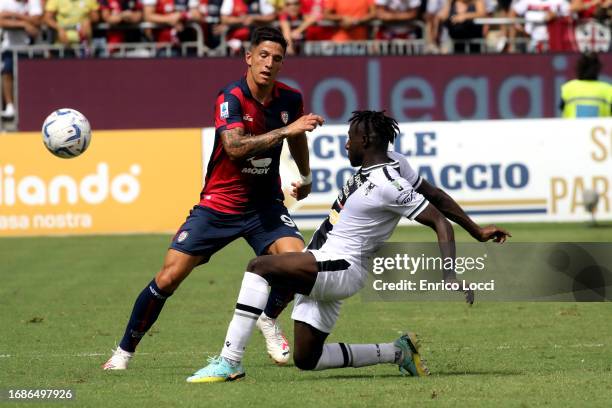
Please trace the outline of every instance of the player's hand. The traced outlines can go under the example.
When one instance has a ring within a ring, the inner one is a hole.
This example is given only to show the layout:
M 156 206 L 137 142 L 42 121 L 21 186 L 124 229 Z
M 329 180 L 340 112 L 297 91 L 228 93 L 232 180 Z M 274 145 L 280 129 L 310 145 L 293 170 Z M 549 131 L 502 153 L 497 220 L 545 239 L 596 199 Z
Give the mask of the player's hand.
M 291 183 L 292 187 L 290 192 L 290 196 L 298 200 L 298 201 L 303 199 L 305 198 L 310 194 L 312 186 L 312 183 L 304 184 L 300 181 L 296 181 Z
M 473 290 L 471 289 L 463 289 L 464 286 L 468 286 L 468 282 L 464 281 L 460 281 L 455 278 L 448 278 L 444 280 L 444 281 L 448 283 L 455 283 L 459 284 L 459 288 L 458 292 L 462 292 L 464 295 L 466 303 L 470 305 L 470 306 L 473 305 L 475 298 L 475 294 Z
M 491 240 L 498 243 L 504 243 L 508 238 L 513 236 L 506 230 L 502 228 L 495 225 L 488 225 L 480 229 L 479 241 L 484 242 Z
M 300 117 L 285 128 L 287 132 L 287 137 L 290 137 L 300 135 L 306 132 L 309 132 L 315 129 L 319 126 L 323 125 L 324 120 L 321 116 L 314 114 L 310 113 Z

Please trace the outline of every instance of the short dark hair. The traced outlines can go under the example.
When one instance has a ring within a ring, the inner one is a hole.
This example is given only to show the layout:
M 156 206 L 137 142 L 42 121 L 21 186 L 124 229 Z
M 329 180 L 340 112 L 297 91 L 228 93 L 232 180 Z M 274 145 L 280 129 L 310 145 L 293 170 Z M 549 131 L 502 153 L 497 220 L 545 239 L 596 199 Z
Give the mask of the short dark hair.
M 393 118 L 385 115 L 385 111 L 377 111 L 364 110 L 360 111 L 353 111 L 352 116 L 349 120 L 349 124 L 356 126 L 363 124 L 365 134 L 370 137 L 373 137 L 375 144 L 386 147 L 390 143 L 394 143 L 396 137 L 399 132 L 399 127 L 397 121 Z
M 265 41 L 269 41 L 274 42 L 280 44 L 285 52 L 287 48 L 287 42 L 283 35 L 277 28 L 266 26 L 261 26 L 263 27 L 258 27 L 253 30 L 250 41 L 251 43 L 251 47 L 255 47 Z
M 597 80 L 602 67 L 602 64 L 599 59 L 597 53 L 593 52 L 587 52 L 582 54 L 576 65 L 576 75 L 579 80 Z

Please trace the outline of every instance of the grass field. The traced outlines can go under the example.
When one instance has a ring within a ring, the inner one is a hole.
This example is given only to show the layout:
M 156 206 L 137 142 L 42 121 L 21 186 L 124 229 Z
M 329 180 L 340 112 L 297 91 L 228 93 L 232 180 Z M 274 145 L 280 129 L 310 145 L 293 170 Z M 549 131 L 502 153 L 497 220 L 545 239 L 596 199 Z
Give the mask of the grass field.
M 393 341 L 406 327 L 419 332 L 424 342 L 423 354 L 428 361 L 433 376 L 424 379 L 399 377 L 396 366 L 387 365 L 361 369 L 348 368 L 323 372 L 300 372 L 293 367 L 275 367 L 266 356 L 261 335 L 256 332 L 245 359 L 246 379 L 238 383 L 193 385 L 185 383 L 185 378 L 205 363 L 205 357 L 219 352 L 233 308 L 244 268 L 252 253 L 244 242 L 236 242 L 217 255 L 209 265 L 196 270 L 168 303 L 156 325 L 143 340 L 138 354 L 127 372 L 104 372 L 100 368 L 122 333 L 134 299 L 160 266 L 169 236 L 133 236 L 0 239 L 0 388 L 75 388 L 76 400 L 51 406 L 208 406 L 221 407 L 326 406 L 385 407 L 434 405 L 439 406 L 525 407 L 612 406 L 612 307 L 609 303 L 476 303 L 472 308 L 460 303 L 363 303 L 358 296 L 347 301 L 336 329 L 329 340 L 355 343 Z M 612 224 L 593 229 L 581 224 L 509 225 L 515 242 L 612 241 Z M 392 241 L 432 241 L 433 233 L 423 228 L 402 228 L 397 230 Z M 290 338 L 293 334 L 287 313 L 281 317 Z M 468 240 L 466 234 L 458 234 L 458 240 Z

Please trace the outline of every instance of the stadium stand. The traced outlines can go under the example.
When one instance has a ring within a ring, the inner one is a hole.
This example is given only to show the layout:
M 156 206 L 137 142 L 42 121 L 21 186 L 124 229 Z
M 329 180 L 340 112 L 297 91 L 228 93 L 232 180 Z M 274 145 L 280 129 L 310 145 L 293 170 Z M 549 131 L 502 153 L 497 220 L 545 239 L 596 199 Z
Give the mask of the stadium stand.
M 43 58 L 216 57 L 240 54 L 247 45 L 251 27 L 269 24 L 280 26 L 289 43 L 289 54 L 309 56 L 367 56 L 441 54 L 457 53 L 464 54 L 517 52 L 538 53 L 552 51 L 609 51 L 611 44 L 611 30 L 612 0 L 386 0 L 364 0 L 360 2 L 336 0 L 104 0 L 80 2 L 80 12 L 68 15 L 71 5 L 62 0 L 47 0 L 44 5 L 45 14 L 42 26 L 16 24 L 10 6 L 0 7 L 3 60 L 12 60 L 15 64 L 4 64 L 3 75 L 3 127 L 8 129 L 15 114 L 12 98 L 10 69 L 18 65 L 18 58 Z M 29 0 L 27 4 L 31 7 L 37 1 Z M 3 0 L 7 5 L 15 0 Z

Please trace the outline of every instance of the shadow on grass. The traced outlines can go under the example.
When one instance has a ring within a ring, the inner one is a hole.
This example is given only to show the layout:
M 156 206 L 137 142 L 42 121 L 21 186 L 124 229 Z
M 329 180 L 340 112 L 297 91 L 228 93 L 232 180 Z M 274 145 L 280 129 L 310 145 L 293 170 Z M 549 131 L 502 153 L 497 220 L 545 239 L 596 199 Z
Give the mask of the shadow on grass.
M 391 378 L 395 378 L 403 380 L 407 378 L 402 376 L 397 373 L 390 373 L 388 374 L 381 374 L 377 375 L 367 374 L 360 374 L 348 375 L 350 374 L 324 375 L 319 376 L 313 375 L 309 375 L 299 376 L 292 381 L 344 380 L 349 380 L 353 379 L 355 380 L 370 379 L 385 378 L 383 379 Z M 444 371 L 432 373 L 431 378 L 443 377 L 460 376 L 517 376 L 525 374 L 519 371 L 498 371 L 492 370 L 490 371 L 480 371 L 462 372 Z

